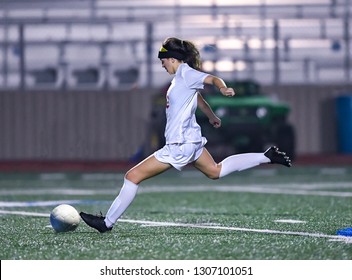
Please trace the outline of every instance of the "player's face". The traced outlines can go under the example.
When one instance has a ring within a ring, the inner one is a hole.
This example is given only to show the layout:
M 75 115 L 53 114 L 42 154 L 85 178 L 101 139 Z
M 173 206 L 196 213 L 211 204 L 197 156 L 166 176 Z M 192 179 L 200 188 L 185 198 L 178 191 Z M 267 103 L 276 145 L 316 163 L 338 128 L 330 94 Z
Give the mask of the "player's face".
M 170 74 L 175 74 L 175 71 L 174 66 L 172 62 L 172 60 L 175 60 L 171 58 L 163 58 L 162 60 L 161 58 L 161 63 L 163 68 Z

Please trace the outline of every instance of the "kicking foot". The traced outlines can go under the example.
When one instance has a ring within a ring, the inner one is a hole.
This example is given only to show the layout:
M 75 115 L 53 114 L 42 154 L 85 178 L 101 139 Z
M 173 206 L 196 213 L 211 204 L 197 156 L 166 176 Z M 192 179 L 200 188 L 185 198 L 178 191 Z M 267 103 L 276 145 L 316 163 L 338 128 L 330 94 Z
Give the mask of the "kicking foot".
M 93 215 L 82 212 L 80 212 L 80 215 L 84 222 L 89 226 L 97 230 L 101 233 L 103 233 L 107 231 L 111 231 L 112 228 L 108 228 L 105 223 L 104 221 L 105 217 L 101 215 Z
M 281 164 L 285 166 L 290 167 L 292 166 L 290 158 L 286 155 L 286 153 L 279 151 L 279 149 L 275 146 L 271 146 L 273 147 L 268 148 L 264 153 L 265 156 L 269 158 L 271 162 L 269 163 L 274 164 L 274 163 L 278 164 Z

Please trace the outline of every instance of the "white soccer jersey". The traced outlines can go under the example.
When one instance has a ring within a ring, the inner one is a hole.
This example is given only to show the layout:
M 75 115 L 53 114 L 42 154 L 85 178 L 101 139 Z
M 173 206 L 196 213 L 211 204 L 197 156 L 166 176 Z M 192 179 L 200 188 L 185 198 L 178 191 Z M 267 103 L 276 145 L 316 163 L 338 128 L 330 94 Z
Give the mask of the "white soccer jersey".
M 178 68 L 167 92 L 166 99 L 166 119 L 167 119 L 165 131 L 166 144 L 181 143 L 193 143 L 202 141 L 201 129 L 199 125 L 196 123 L 195 112 L 197 108 L 197 91 L 204 88 L 204 80 L 209 74 L 198 71 L 192 68 L 186 63 L 182 63 Z

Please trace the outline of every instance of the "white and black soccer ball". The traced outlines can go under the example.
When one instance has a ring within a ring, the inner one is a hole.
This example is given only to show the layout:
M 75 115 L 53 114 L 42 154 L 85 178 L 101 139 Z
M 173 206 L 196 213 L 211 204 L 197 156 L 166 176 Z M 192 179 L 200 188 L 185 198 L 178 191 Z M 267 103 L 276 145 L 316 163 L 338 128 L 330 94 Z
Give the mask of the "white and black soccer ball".
M 56 207 L 51 211 L 50 218 L 50 222 L 53 228 L 56 232 L 64 232 L 73 231 L 77 228 L 79 224 L 81 219 L 79 214 L 77 210 L 72 206 L 67 204 L 61 204 Z

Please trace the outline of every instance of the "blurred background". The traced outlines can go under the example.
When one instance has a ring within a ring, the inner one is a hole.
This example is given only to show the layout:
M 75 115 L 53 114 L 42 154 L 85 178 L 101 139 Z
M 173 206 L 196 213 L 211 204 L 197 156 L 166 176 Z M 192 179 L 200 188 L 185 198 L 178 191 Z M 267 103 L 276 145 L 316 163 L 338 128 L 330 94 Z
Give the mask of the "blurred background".
M 211 104 L 219 104 L 215 112 L 223 118 L 223 130 L 209 132 L 205 122 L 203 126 L 216 157 L 221 157 L 231 153 L 261 150 L 272 143 L 284 147 L 298 163 L 314 159 L 320 161 L 352 162 L 352 75 L 351 64 L 352 8 L 350 0 L 273 0 L 128 0 L 62 0 L 57 2 L 46 0 L 0 0 L 0 167 L 14 169 L 26 164 L 31 167 L 41 164 L 41 168 L 61 163 L 68 167 L 74 163 L 97 165 L 124 163 L 138 161 L 162 145 L 164 98 L 165 89 L 172 79 L 161 66 L 157 53 L 165 37 L 177 37 L 194 42 L 200 49 L 203 62 L 203 70 L 220 76 L 235 88 L 238 94 L 232 101 L 215 101 L 214 89 L 207 89 L 204 95 Z

